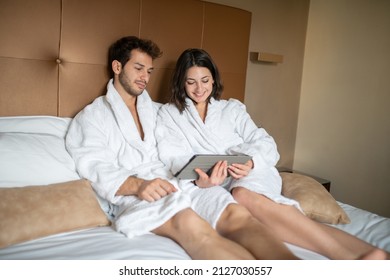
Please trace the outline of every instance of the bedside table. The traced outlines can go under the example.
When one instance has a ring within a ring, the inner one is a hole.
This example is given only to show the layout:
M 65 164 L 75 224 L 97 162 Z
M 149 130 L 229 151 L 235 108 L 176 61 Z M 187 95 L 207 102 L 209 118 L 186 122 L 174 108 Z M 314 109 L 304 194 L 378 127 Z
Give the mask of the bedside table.
M 297 171 L 288 168 L 282 167 L 277 167 L 277 169 L 279 172 L 283 172 L 294 173 L 301 174 L 310 177 L 314 179 L 324 186 L 327 191 L 330 192 L 331 182 L 332 181 L 322 178 L 318 177 L 308 174 L 307 174 Z

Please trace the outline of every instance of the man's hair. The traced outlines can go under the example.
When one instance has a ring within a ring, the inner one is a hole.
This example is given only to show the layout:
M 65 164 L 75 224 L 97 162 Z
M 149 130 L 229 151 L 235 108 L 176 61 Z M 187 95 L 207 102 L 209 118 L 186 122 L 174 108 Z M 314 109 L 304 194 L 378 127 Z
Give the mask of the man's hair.
M 135 36 L 128 36 L 122 38 L 118 40 L 110 46 L 108 54 L 108 68 L 111 78 L 115 77 L 112 68 L 112 62 L 115 60 L 119 61 L 123 68 L 130 59 L 131 57 L 131 50 L 136 49 L 149 55 L 153 60 L 161 56 L 162 54 L 159 47 L 153 41 L 139 38 Z
M 220 100 L 223 90 L 223 86 L 217 66 L 214 62 L 209 54 L 205 50 L 201 49 L 192 48 L 184 51 L 180 56 L 177 61 L 174 73 L 171 82 L 171 94 L 170 103 L 175 104 L 181 113 L 186 109 L 186 100 L 187 94 L 185 90 L 185 84 L 187 72 L 188 69 L 194 66 L 202 67 L 206 67 L 211 73 L 214 81 L 212 93 L 209 95 L 208 102 L 212 96 L 217 100 Z

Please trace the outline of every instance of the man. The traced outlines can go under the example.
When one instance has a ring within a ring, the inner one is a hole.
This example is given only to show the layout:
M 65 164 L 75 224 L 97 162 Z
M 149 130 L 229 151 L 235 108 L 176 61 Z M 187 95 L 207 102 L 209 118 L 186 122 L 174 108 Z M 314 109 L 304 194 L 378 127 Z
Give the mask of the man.
M 222 237 L 204 220 L 191 209 L 191 198 L 180 190 L 176 181 L 166 167 L 159 161 L 154 133 L 157 113 L 159 106 L 151 100 L 145 88 L 153 70 L 153 60 L 161 55 L 160 49 L 152 41 L 131 36 L 120 39 L 111 46 L 109 52 L 109 68 L 112 75 L 107 87 L 107 95 L 98 98 L 79 113 L 72 122 L 66 138 L 67 148 L 74 160 L 80 176 L 88 179 L 99 196 L 118 208 L 113 223 L 116 230 L 130 237 L 150 232 L 173 239 L 184 248 L 193 259 L 252 259 L 253 257 L 247 250 L 235 243 Z

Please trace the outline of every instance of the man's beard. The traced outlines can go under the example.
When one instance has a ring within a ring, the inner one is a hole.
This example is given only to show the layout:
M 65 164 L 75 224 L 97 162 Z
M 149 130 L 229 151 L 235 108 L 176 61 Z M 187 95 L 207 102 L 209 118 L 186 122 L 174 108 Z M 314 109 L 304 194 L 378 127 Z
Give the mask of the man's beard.
M 119 74 L 119 81 L 121 85 L 128 94 L 132 96 L 136 97 L 142 94 L 143 90 L 137 90 L 132 87 L 131 86 L 128 79 L 127 78 L 126 73 L 127 72 L 123 71 Z

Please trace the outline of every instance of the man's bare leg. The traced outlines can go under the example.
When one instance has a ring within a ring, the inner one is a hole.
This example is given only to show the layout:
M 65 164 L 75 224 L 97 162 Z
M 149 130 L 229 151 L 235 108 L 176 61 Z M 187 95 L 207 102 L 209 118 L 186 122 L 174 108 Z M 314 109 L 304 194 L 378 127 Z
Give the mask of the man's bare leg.
M 206 221 L 200 218 L 192 209 L 188 208 L 179 212 L 168 221 L 153 231 L 156 234 L 170 238 L 178 243 L 189 254 L 192 259 L 203 259 L 208 260 L 215 259 L 219 260 L 226 259 L 255 259 L 244 247 L 219 235 Z

